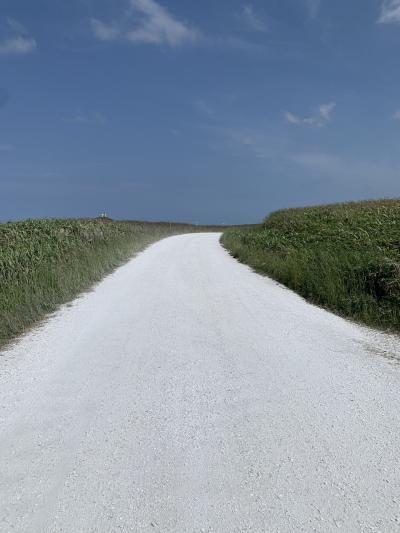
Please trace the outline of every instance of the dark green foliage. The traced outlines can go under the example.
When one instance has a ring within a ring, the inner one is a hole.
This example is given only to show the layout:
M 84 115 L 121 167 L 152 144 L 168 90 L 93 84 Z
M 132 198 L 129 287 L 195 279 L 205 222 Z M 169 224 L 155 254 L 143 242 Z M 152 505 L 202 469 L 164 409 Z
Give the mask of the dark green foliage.
M 222 237 L 223 244 L 235 257 L 251 266 L 257 271 L 270 276 L 298 292 L 310 301 L 367 324 L 399 331 L 400 327 L 400 199 L 331 205 L 311 208 L 283 210 L 270 215 L 262 225 L 249 228 L 228 230 Z
M 204 229 L 191 226 L 160 223 L 118 222 L 99 220 L 32 220 L 18 223 L 0 224 L 0 345 L 23 331 L 46 314 L 55 310 L 59 304 L 69 301 L 75 296 L 92 285 L 135 253 L 158 239 L 175 234 L 197 231 Z

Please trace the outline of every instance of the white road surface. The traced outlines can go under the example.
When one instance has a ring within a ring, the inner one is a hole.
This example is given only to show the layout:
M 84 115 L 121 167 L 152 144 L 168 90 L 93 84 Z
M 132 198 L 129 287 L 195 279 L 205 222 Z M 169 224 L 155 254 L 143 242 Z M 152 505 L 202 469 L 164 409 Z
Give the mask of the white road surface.
M 105 279 L 95 290 L 75 300 L 0 356 L 0 531 L 37 533 L 140 532 L 157 533 L 322 532 L 400 532 L 400 343 L 397 339 L 356 326 L 307 303 L 292 292 L 238 264 L 219 244 L 219 234 L 199 234 L 168 238 L 156 244 Z

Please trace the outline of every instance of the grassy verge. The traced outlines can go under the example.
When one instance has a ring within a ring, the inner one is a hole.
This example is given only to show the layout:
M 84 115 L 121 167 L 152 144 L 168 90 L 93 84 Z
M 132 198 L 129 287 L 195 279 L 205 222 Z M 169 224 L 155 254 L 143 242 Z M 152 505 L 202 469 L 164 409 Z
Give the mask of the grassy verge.
M 272 214 L 259 226 L 229 230 L 222 236 L 222 242 L 234 257 L 251 266 L 258 272 L 268 275 L 294 290 L 312 302 L 345 316 L 370 325 L 389 330 L 400 331 L 400 200 L 378 201 L 331 205 L 312 208 L 282 210 Z
M 166 236 L 210 229 L 180 224 L 158 223 L 63 220 L 36 220 L 6 224 L 0 224 L 0 346 L 24 331 L 49 312 L 53 312 L 59 305 L 68 301 L 95 283 L 134 254 L 154 242 Z

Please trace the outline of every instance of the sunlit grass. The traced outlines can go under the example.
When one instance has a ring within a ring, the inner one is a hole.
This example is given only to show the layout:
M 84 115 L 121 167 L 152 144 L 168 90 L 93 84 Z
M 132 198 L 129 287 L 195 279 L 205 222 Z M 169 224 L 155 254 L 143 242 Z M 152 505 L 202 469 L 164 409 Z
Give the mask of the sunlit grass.
M 293 289 L 309 300 L 345 316 L 382 328 L 400 331 L 400 200 L 384 200 L 378 201 L 331 205 L 311 208 L 283 210 L 272 214 L 261 225 L 250 228 L 229 230 L 223 235 L 222 242 L 232 255 L 251 266 L 257 271 L 270 276 Z
M 104 276 L 137 252 L 159 239 L 171 235 L 202 230 L 203 228 L 186 225 L 133 222 L 117 222 L 93 220 L 32 220 L 18 223 L 0 224 L 0 345 L 24 331 L 36 321 L 100 280 Z

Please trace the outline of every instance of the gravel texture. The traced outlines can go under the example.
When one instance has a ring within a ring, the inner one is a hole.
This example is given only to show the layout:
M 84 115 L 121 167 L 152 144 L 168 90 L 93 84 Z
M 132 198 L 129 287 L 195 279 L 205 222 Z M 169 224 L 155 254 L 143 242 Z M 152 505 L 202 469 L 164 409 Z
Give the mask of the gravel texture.
M 0 531 L 37 533 L 142 532 L 184 533 L 295 532 L 400 532 L 400 340 L 350 323 L 309 304 L 290 291 L 236 263 L 219 244 L 219 234 L 198 234 L 168 238 L 156 244 L 108 277 L 91 292 L 74 301 L 0 355 Z

